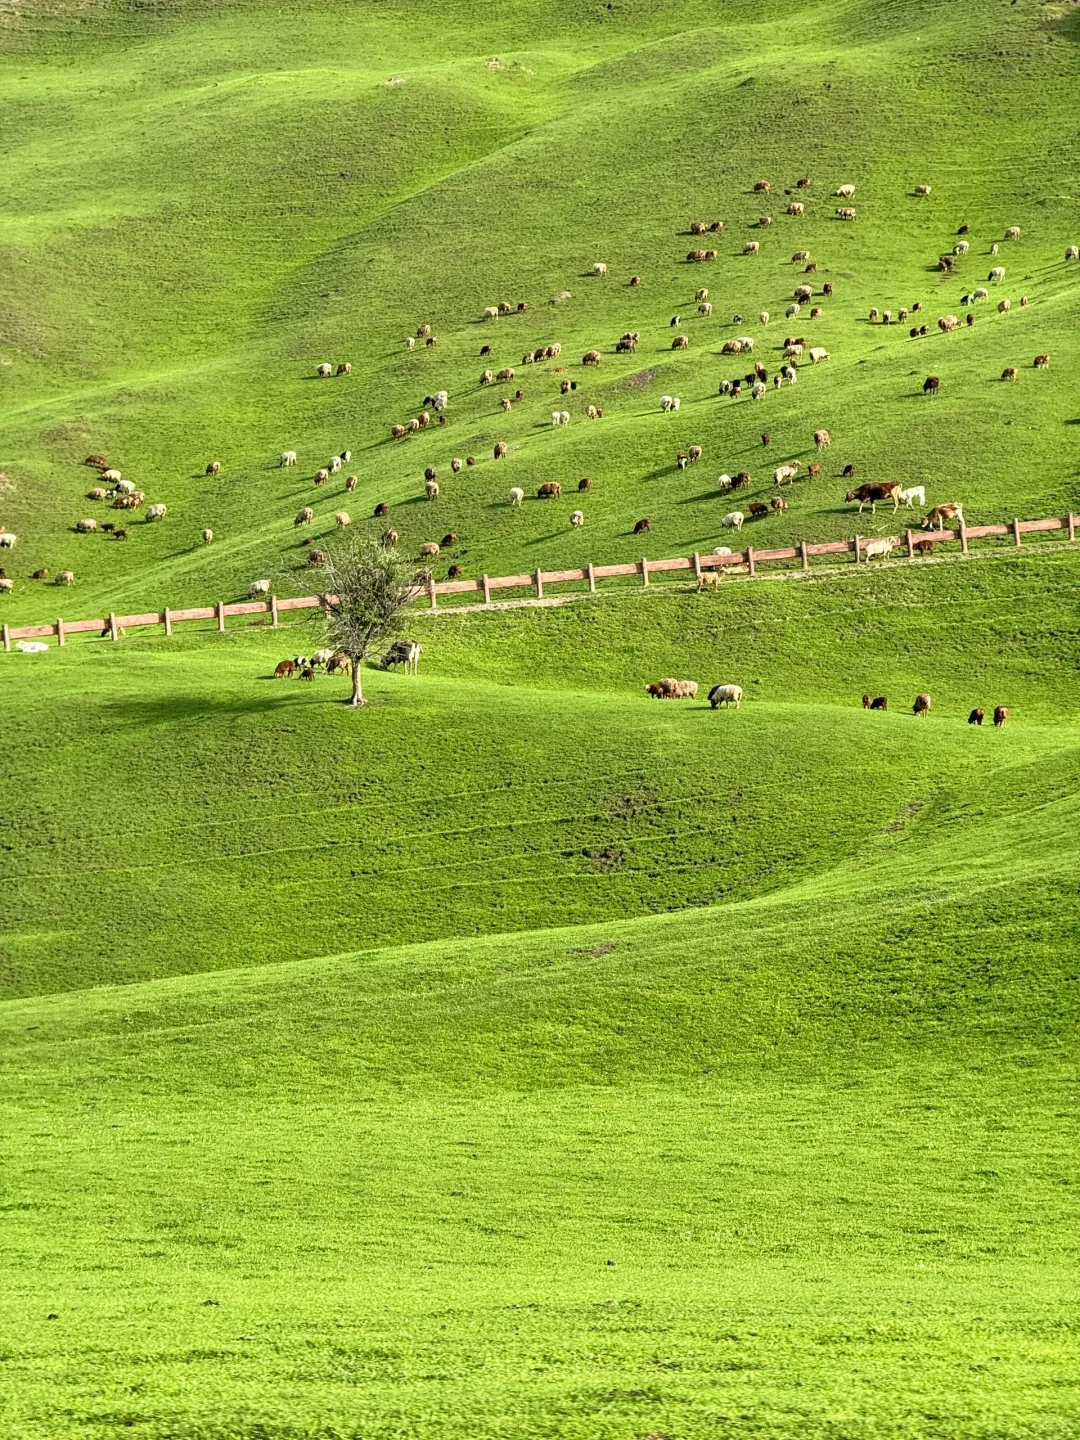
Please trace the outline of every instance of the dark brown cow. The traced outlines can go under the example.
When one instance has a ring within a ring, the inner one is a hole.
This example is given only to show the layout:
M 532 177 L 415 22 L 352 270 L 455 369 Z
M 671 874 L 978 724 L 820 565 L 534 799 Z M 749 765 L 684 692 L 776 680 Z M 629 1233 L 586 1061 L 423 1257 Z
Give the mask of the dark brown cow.
M 893 500 L 895 514 L 899 506 L 901 486 L 897 481 L 893 483 L 871 483 L 862 485 L 846 493 L 845 498 L 847 502 L 859 501 L 859 513 L 868 502 L 871 506 L 872 513 L 876 513 L 876 502 L 881 501 Z

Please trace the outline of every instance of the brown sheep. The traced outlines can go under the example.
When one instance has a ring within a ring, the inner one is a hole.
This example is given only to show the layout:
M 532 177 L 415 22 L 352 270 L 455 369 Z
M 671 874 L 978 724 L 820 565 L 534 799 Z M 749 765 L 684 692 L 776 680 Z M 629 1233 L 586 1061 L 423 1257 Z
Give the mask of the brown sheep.
M 649 518 L 644 518 L 637 521 L 633 531 L 634 535 L 651 532 L 651 524 Z
M 391 438 L 396 440 L 404 437 L 407 433 L 405 425 L 396 424 L 391 427 Z
M 462 568 L 459 564 L 455 563 L 449 566 L 448 573 L 448 579 L 453 580 L 462 578 L 463 573 Z
M 375 507 L 373 512 L 374 518 L 379 518 L 387 515 L 389 508 L 387 502 L 379 502 Z
M 278 663 L 274 672 L 274 678 L 289 678 L 293 676 L 296 670 L 295 660 L 287 659 Z
M 440 548 L 438 544 L 434 542 L 423 542 L 419 548 L 419 554 L 421 558 L 437 558 Z
M 593 482 L 590 477 L 583 477 L 578 484 L 578 491 L 581 492 L 591 490 Z
M 703 452 L 701 446 L 697 445 L 691 445 L 688 450 L 688 459 L 691 464 L 696 463 L 701 460 Z
M 537 498 L 542 499 L 553 498 L 557 498 L 561 496 L 561 484 L 556 481 L 549 481 L 543 483 L 538 489 L 537 494 Z
M 384 532 L 380 538 L 380 543 L 383 548 L 394 548 L 398 545 L 399 536 L 397 531 L 391 528 Z
M 671 350 L 685 350 L 689 348 L 689 338 L 681 334 L 671 342 Z
M 789 503 L 779 495 L 774 495 L 771 499 L 770 503 L 773 511 L 779 513 L 789 510 Z
M 103 455 L 97 454 L 92 454 L 87 456 L 83 463 L 88 466 L 91 466 L 103 470 L 110 468 L 108 460 Z
M 308 552 L 307 561 L 307 565 L 313 568 L 325 564 L 325 552 L 317 548 L 313 548 Z
M 593 365 L 597 365 L 601 363 L 601 353 L 594 349 L 587 352 L 582 359 L 582 364 L 586 366 Z
M 358 475 L 352 474 L 346 477 L 345 487 L 347 492 L 352 493 L 357 489 L 358 483 Z
M 757 518 L 761 518 L 769 514 L 769 506 L 762 502 L 752 502 L 749 507 L 749 512 L 752 517 Z
M 1042 369 L 1048 368 L 1050 358 L 1048 354 L 1042 354 L 1036 356 L 1033 363 L 1035 368 Z
M 450 548 L 458 544 L 458 538 L 455 532 L 448 532 L 440 542 L 443 548 Z
M 215 460 L 206 466 L 205 473 L 206 476 L 217 475 L 221 471 L 221 462 Z
M 755 193 L 767 193 L 771 191 L 772 186 L 770 181 L 762 179 L 755 182 L 754 189 Z
M 1006 382 L 1016 381 L 1018 373 L 1017 367 L 1005 367 L 1000 377 L 1001 381 Z
M 336 376 L 341 376 L 351 374 L 351 362 L 342 362 L 337 365 L 336 372 Z
M 913 713 L 918 716 L 927 714 L 931 708 L 931 696 L 927 693 L 921 693 L 916 698 L 913 705 Z
M 496 442 L 493 451 L 493 458 L 497 460 L 506 456 L 508 452 L 508 445 L 504 442 Z
M 981 726 L 985 717 L 985 711 L 981 708 L 975 708 L 970 712 L 967 723 Z
M 821 429 L 814 432 L 813 436 L 815 447 L 819 452 L 831 445 L 831 437 L 829 433 L 826 429 Z
M 1002 728 L 1007 724 L 1010 713 L 1007 707 L 1002 705 L 997 705 L 994 710 L 993 722 L 995 728 Z

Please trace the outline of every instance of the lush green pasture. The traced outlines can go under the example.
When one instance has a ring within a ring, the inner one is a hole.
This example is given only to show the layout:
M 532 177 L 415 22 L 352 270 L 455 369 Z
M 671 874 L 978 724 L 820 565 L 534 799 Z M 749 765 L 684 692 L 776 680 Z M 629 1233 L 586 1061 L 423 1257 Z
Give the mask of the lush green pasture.
M 1075 385 L 1080 266 L 1063 261 L 1066 243 L 1079 243 L 1073 187 L 1077 17 L 1046 5 L 644 4 L 576 10 L 516 4 L 502 17 L 464 2 L 425 6 L 201 4 L 131 12 L 113 4 L 35 5 L 0 28 L 5 199 L 0 216 L 1 523 L 19 535 L 5 617 L 49 615 L 60 603 L 30 573 L 72 567 L 79 578 L 67 612 L 233 597 L 254 578 L 299 565 L 298 540 L 326 533 L 343 503 L 358 524 L 383 499 L 406 547 L 457 533 L 445 556 L 473 575 L 639 556 L 632 523 L 651 518 L 650 556 L 702 549 L 720 536 L 719 472 L 749 469 L 759 499 L 781 459 L 812 458 L 811 433 L 824 424 L 834 437 L 821 481 L 796 487 L 789 513 L 754 527 L 755 544 L 852 533 L 840 470 L 926 485 L 928 500 L 961 499 L 976 521 L 1078 509 Z M 77 462 L 101 450 L 170 511 L 161 527 L 133 524 L 127 545 L 73 533 L 92 476 Z M 748 332 L 771 371 L 787 332 L 827 346 L 834 358 L 758 404 L 719 399 L 717 381 L 746 372 L 746 359 L 719 358 L 722 341 Z M 923 305 L 931 327 L 1000 262 L 1008 269 L 971 331 L 910 341 L 906 325 L 870 325 L 869 308 Z M 570 531 L 567 502 L 508 508 L 508 487 L 592 476 L 584 531 Z M 837 290 L 818 321 L 783 316 L 799 275 L 789 256 L 805 247 Z M 387 436 L 438 387 L 450 391 L 449 426 L 394 445 Z M 686 265 L 690 220 L 724 218 L 715 265 Z M 552 363 L 521 367 L 522 351 L 557 340 L 579 389 L 564 403 Z M 316 491 L 313 471 L 346 447 L 360 486 L 344 501 L 341 480 Z M 966 222 L 972 247 L 952 277 L 931 268 Z M 836 185 L 856 183 L 857 223 L 834 219 Z M 527 299 L 529 312 L 484 325 L 484 305 Z M 479 387 L 486 366 L 517 365 L 515 385 Z M 431 322 L 439 346 L 406 353 L 404 336 Z M 351 360 L 350 378 L 316 382 L 320 360 Z M 437 466 L 443 493 L 434 507 L 422 500 L 424 467 Z M 705 447 L 701 466 L 679 473 L 674 455 L 694 442 Z M 789 189 L 806 174 L 805 216 L 786 216 Z M 635 356 L 612 354 L 625 327 L 643 335 Z M 669 350 L 675 312 L 691 342 L 685 355 Z M 317 522 L 298 536 L 291 519 L 309 501 Z M 699 318 L 692 295 L 707 284 L 715 311 Z M 554 432 L 549 413 L 567 402 L 573 423 Z M 297 470 L 273 468 L 282 448 L 299 450 Z M 679 416 L 659 414 L 663 392 L 683 398 Z M 452 477 L 448 461 L 471 453 L 479 464 Z M 520 386 L 526 398 L 505 416 L 499 399 Z M 920 394 L 926 373 L 943 380 L 937 400 Z M 592 345 L 605 354 L 597 371 L 578 363 Z M 988 253 L 1013 223 L 1022 239 Z M 1014 387 L 996 379 L 1007 364 L 1021 367 Z M 866 533 L 889 533 L 893 517 L 879 515 Z M 1037 352 L 1052 354 L 1048 372 L 1030 368 Z M 505 461 L 490 458 L 497 439 L 512 447 Z
M 563 925 L 753 897 L 873 853 L 914 815 L 922 828 L 969 804 L 991 780 L 1005 789 L 1062 780 L 1076 756 L 1077 554 L 1059 553 L 860 572 L 793 582 L 729 584 L 722 593 L 696 596 L 687 587 L 612 595 L 561 607 L 414 618 L 425 652 L 419 679 L 369 672 L 370 709 L 359 718 L 344 706 L 344 681 L 274 681 L 276 660 L 312 645 L 307 627 L 75 644 L 42 656 L 5 656 L 7 767 L 4 783 L 5 986 L 10 994 L 249 965 L 447 936 Z M 673 704 L 648 699 L 644 682 L 670 673 L 699 681 L 697 702 Z M 711 711 L 704 697 L 715 682 L 740 682 L 748 696 L 741 712 Z M 965 724 L 970 708 L 1009 704 L 1014 726 L 999 734 Z M 931 719 L 915 721 L 910 701 L 926 688 L 935 700 Z M 890 696 L 892 713 L 865 714 L 863 692 Z

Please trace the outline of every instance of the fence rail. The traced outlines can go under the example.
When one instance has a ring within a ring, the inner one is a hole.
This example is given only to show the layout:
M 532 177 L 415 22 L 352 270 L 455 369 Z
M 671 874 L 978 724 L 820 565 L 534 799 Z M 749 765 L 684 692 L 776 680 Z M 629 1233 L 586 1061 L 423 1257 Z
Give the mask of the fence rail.
M 605 565 L 590 564 L 583 568 L 532 572 L 518 575 L 442 582 L 429 581 L 425 592 L 431 609 L 437 609 L 439 596 L 479 593 L 489 605 L 492 592 L 505 589 L 531 589 L 542 599 L 546 585 L 587 581 L 590 592 L 595 592 L 598 579 L 638 576 L 646 587 L 652 575 L 678 571 L 693 571 L 698 578 L 705 570 L 741 567 L 754 577 L 760 564 L 798 559 L 806 572 L 813 556 L 853 554 L 856 564 L 867 563 L 861 551 L 867 539 L 857 535 L 849 540 L 814 543 L 800 542 L 798 546 L 756 550 L 753 546 L 727 555 L 699 555 Z M 9 652 L 15 640 L 55 637 L 62 646 L 69 635 L 98 632 L 118 640 L 120 631 L 142 626 L 160 626 L 170 635 L 174 625 L 186 622 L 216 620 L 218 631 L 225 631 L 227 618 L 267 614 L 276 628 L 281 613 L 317 608 L 323 603 L 319 595 L 294 598 L 254 600 L 191 608 L 77 620 L 59 618 L 51 622 L 20 626 L 2 625 L 3 648 Z M 1055 517 L 967 527 L 962 520 L 956 530 L 913 532 L 909 528 L 899 542 L 913 558 L 917 540 L 933 539 L 937 544 L 959 540 L 964 554 L 973 540 L 1010 537 L 1019 548 L 1024 534 L 1065 530 L 1074 542 L 1079 518 L 1071 512 L 1064 517 Z

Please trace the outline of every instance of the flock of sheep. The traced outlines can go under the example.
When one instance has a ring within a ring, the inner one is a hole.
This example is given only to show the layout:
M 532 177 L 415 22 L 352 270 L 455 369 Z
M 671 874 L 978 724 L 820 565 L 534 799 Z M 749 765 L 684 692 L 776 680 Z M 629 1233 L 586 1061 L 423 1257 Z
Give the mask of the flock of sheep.
M 668 677 L 645 685 L 646 694 L 658 699 L 695 699 L 699 688 L 697 682 Z M 733 704 L 739 710 L 743 696 L 743 688 L 730 682 L 713 686 L 707 697 L 712 709 Z M 933 706 L 930 693 L 923 692 L 916 696 L 912 708 L 915 717 L 926 716 Z M 887 696 L 872 697 L 865 693 L 862 697 L 862 709 L 872 711 L 888 711 Z M 1007 706 L 999 705 L 993 709 L 993 723 L 995 728 L 1003 728 L 1011 717 Z M 981 726 L 985 717 L 984 709 L 976 706 L 969 714 L 967 724 Z

